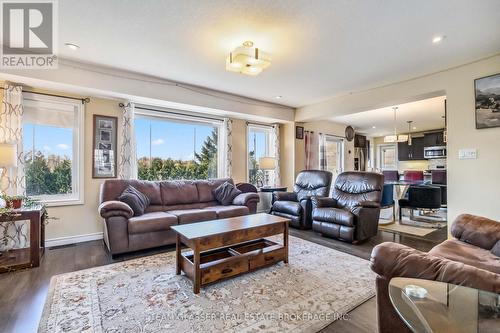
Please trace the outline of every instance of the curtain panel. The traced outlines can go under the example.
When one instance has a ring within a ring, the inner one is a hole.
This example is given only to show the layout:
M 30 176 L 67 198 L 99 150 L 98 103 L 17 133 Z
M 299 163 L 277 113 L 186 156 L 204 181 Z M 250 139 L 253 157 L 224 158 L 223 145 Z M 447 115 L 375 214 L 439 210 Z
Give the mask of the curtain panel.
M 327 166 L 326 146 L 326 137 L 324 134 L 320 133 L 319 134 L 319 169 L 322 170 L 326 170 Z
M 305 158 L 306 156 L 305 166 L 306 170 L 313 170 L 319 168 L 319 136 L 312 131 L 304 131 L 305 145 Z
M 281 154 L 280 149 L 280 126 L 279 124 L 275 124 L 272 128 L 272 141 L 274 145 L 274 150 L 276 162 L 274 173 L 274 186 L 276 187 L 280 186 L 281 182 L 281 176 L 280 171 L 281 163 L 280 158 Z
M 137 161 L 134 128 L 134 118 L 135 110 L 134 103 L 129 102 L 122 107 L 121 127 L 119 136 L 120 144 L 119 166 L 118 175 L 120 179 L 137 179 Z
M 222 177 L 232 178 L 232 125 L 233 121 L 228 118 L 223 118 L 223 124 L 221 130 L 221 147 L 223 147 L 222 160 Z

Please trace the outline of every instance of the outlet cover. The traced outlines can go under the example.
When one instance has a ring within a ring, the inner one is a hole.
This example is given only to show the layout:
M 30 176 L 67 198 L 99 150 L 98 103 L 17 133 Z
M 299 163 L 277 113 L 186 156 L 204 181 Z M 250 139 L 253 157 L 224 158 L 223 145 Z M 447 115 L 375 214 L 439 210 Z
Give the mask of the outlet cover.
M 477 159 L 477 149 L 470 148 L 468 149 L 460 149 L 459 152 L 458 156 L 460 160 L 467 159 Z

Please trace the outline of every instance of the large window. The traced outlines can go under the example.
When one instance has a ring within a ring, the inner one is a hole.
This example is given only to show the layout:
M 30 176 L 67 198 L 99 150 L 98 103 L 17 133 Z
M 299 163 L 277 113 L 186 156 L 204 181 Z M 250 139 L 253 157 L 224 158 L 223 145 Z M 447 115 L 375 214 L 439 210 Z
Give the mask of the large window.
M 23 146 L 25 161 L 26 194 L 37 198 L 49 204 L 72 204 L 83 203 L 83 169 L 82 165 L 83 147 L 83 111 L 81 102 L 63 98 L 50 97 L 28 93 L 24 93 L 23 138 Z
M 247 144 L 248 142 L 248 181 L 256 186 L 269 185 L 273 184 L 274 171 L 270 170 L 263 170 L 259 164 L 262 157 L 275 157 L 274 146 L 271 140 L 272 128 L 268 126 L 265 126 L 249 124 L 247 129 L 248 135 Z
M 383 145 L 379 145 L 379 168 L 382 170 L 392 170 L 397 169 L 397 156 L 396 149 L 397 149 L 396 145 L 392 144 L 387 144 Z
M 326 170 L 332 172 L 333 176 L 333 181 L 342 172 L 344 168 L 343 149 L 343 140 L 344 139 L 329 135 L 324 135 L 325 155 L 325 166 L 324 166 Z
M 144 180 L 194 179 L 207 179 L 221 177 L 221 160 L 219 147 L 221 122 L 217 121 L 204 120 L 191 117 L 176 116 L 158 112 L 158 113 L 137 114 L 135 121 L 135 129 L 137 152 L 138 178 Z

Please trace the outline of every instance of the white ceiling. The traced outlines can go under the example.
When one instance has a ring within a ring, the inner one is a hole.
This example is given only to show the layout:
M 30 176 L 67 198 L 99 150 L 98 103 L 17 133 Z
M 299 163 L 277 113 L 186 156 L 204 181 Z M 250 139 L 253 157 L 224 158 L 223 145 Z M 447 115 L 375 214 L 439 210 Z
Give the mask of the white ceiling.
M 426 0 L 414 1 L 388 0 L 371 1 L 361 0 L 303 0 L 273 1 L 181 0 L 175 1 L 65 0 L 59 2 L 59 32 L 60 55 L 65 58 L 133 71 L 296 107 L 306 105 L 346 92 L 361 90 L 407 79 L 473 61 L 500 52 L 500 0 Z M 273 59 L 271 67 L 255 78 L 225 71 L 225 55 L 246 40 L 251 40 L 264 51 L 271 53 Z M 434 36 L 441 34 L 448 36 L 442 44 L 434 45 L 431 41 Z M 65 42 L 77 43 L 81 48 L 77 52 L 64 47 Z M 274 99 L 279 94 L 283 99 Z
M 413 121 L 411 128 L 415 132 L 444 128 L 444 121 L 445 109 L 444 102 L 447 97 L 444 96 L 397 105 L 398 109 L 396 113 L 396 121 L 398 133 L 408 133 L 408 125 L 407 121 Z M 330 120 L 343 124 L 353 126 L 357 132 L 376 137 L 394 134 L 394 111 L 392 107 L 383 108 L 342 116 L 334 117 Z

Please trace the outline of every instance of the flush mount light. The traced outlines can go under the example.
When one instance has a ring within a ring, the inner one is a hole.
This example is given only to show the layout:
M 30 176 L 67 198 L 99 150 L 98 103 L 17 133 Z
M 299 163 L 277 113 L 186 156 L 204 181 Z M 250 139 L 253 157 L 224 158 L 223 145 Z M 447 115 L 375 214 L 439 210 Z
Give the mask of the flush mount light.
M 280 95 L 274 97 L 277 99 L 281 99 L 283 97 Z
M 441 43 L 446 37 L 447 36 L 441 35 L 440 36 L 436 36 L 432 39 L 432 43 L 437 44 Z
M 69 49 L 74 50 L 78 50 L 80 47 L 77 45 L 73 43 L 65 43 L 65 44 Z
M 242 46 L 238 47 L 229 54 L 226 60 L 226 70 L 240 73 L 248 75 L 255 76 L 259 74 L 266 68 L 270 66 L 271 62 L 269 54 L 263 52 L 258 48 L 254 48 L 254 43 L 251 41 L 245 41 Z

